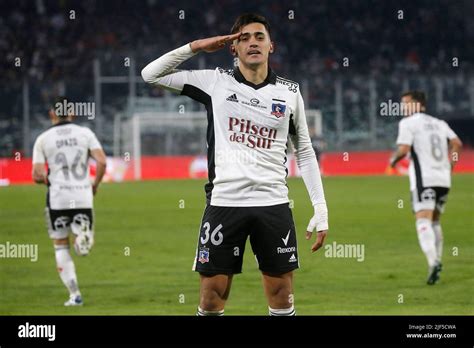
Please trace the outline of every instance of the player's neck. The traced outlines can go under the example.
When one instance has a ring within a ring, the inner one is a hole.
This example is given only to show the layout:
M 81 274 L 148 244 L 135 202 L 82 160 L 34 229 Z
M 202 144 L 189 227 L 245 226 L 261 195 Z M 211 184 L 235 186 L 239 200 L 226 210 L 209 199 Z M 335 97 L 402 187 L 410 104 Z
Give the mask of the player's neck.
M 266 80 L 268 73 L 268 63 L 264 63 L 264 64 L 259 65 L 256 67 L 252 67 L 241 64 L 239 65 L 239 69 L 243 76 L 247 81 L 252 83 L 256 85 L 260 84 Z
M 71 123 L 72 119 L 70 118 L 55 118 L 51 120 L 51 122 L 53 126 L 64 123 Z

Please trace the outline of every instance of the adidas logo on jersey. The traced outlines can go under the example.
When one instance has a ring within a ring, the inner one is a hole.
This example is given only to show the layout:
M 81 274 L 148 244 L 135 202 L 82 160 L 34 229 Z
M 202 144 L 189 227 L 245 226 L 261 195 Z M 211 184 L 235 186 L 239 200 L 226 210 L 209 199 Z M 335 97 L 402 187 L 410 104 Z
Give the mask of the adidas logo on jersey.
M 236 95 L 235 93 L 226 98 L 227 101 L 238 102 L 238 100 Z
M 293 253 L 289 259 L 289 262 L 297 262 L 297 260 L 294 254 Z

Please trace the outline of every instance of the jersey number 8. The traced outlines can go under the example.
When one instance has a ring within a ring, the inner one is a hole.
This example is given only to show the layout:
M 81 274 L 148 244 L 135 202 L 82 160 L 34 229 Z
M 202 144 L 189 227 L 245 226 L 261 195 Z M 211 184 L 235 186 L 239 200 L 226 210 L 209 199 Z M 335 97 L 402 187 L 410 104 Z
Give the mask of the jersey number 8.
M 431 134 L 430 137 L 431 146 L 431 150 L 433 157 L 436 161 L 441 161 L 443 158 L 443 150 L 441 145 L 442 145 L 440 136 L 437 134 Z

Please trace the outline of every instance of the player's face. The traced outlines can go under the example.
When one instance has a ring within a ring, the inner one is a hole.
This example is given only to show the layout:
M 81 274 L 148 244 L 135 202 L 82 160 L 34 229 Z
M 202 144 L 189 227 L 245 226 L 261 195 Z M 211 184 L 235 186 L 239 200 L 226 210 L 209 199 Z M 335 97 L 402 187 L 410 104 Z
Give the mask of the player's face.
M 405 116 L 410 116 L 413 114 L 421 111 L 421 104 L 413 99 L 412 98 L 411 96 L 403 96 L 401 100 L 401 107 L 402 115 Z
M 264 25 L 260 23 L 251 23 L 241 28 L 241 32 L 242 34 L 239 39 L 234 41 L 233 45 L 234 51 L 240 62 L 250 67 L 255 66 L 253 67 L 266 63 L 268 60 L 269 54 L 273 52 L 273 45 L 270 39 L 270 37 Z

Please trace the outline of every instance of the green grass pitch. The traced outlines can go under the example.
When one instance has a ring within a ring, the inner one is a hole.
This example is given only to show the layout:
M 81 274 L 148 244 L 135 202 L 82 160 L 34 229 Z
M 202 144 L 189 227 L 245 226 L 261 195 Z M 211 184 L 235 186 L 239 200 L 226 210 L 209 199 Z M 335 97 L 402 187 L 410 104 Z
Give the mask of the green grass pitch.
M 191 271 L 200 221 L 204 206 L 203 180 L 140 182 L 102 185 L 95 202 L 96 220 L 96 243 L 90 255 L 84 258 L 74 257 L 85 304 L 82 308 L 66 308 L 62 305 L 68 295 L 56 272 L 53 247 L 47 235 L 43 215 L 46 188 L 42 186 L 16 186 L 0 188 L 0 243 L 33 243 L 39 245 L 38 262 L 32 262 L 28 259 L 0 259 L 0 314 L 5 315 L 194 315 L 198 299 L 198 274 Z M 290 198 L 294 200 L 293 212 L 297 228 L 301 268 L 295 272 L 295 302 L 298 315 L 381 315 L 474 314 L 472 290 L 474 286 L 473 245 L 474 219 L 474 175 L 456 175 L 442 222 L 445 236 L 444 267 L 439 285 L 429 286 L 425 284 L 427 269 L 425 258 L 418 245 L 410 203 L 407 177 L 332 177 L 324 179 L 330 217 L 330 231 L 326 243 L 364 244 L 365 260 L 360 262 L 353 258 L 328 258 L 323 249 L 314 254 L 310 253 L 310 243 L 304 239 L 305 228 L 313 213 L 302 179 L 289 179 Z M 242 275 L 236 275 L 226 311 L 227 315 L 266 315 L 267 309 L 259 274 L 251 249 L 247 245 Z M 398 208 L 400 199 L 404 208 Z

